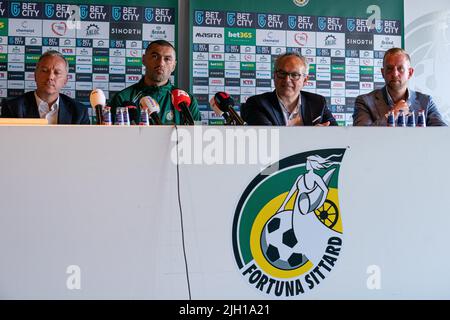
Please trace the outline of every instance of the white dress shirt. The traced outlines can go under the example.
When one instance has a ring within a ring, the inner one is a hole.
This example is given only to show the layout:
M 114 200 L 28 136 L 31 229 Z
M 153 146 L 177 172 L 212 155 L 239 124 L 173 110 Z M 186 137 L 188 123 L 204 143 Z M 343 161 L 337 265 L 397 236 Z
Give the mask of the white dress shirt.
M 39 98 L 35 91 L 34 93 L 39 112 L 40 116 L 40 118 L 48 120 L 48 124 L 57 124 L 58 120 L 59 102 L 59 96 L 55 103 L 51 106 L 48 105 L 48 103 Z
M 285 120 L 286 126 L 303 126 L 303 120 L 300 112 L 301 104 L 301 98 L 299 95 L 298 99 L 298 102 L 297 107 L 292 111 L 294 112 L 289 112 L 278 95 L 277 94 L 277 98 L 282 110 Z

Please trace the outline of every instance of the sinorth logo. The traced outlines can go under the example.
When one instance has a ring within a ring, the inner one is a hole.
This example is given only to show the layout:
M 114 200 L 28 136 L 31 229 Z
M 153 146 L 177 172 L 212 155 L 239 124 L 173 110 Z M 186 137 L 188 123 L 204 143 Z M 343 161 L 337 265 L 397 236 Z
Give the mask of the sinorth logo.
M 264 294 L 274 297 L 296 297 L 314 289 L 325 280 L 335 266 L 342 248 L 342 222 L 338 198 L 338 174 L 345 149 L 326 149 L 297 154 L 281 160 L 278 164 L 277 171 L 269 175 L 258 174 L 248 186 L 241 197 L 237 206 L 233 223 L 233 245 L 236 261 L 242 275 L 249 284 Z

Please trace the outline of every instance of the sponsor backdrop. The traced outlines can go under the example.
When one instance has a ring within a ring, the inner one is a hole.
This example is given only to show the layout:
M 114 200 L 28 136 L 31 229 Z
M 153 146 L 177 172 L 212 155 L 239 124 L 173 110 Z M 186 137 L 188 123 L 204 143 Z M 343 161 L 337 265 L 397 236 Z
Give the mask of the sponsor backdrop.
M 380 6 L 381 19 L 402 21 L 402 1 L 382 1 L 354 3 L 345 6 L 340 2 L 296 1 L 306 6 L 298 7 L 291 0 L 280 3 L 248 1 L 245 9 L 239 10 L 243 5 L 232 1 L 208 3 L 192 0 L 191 11 L 178 13 L 176 0 L 128 1 L 127 5 L 101 1 L 52 1 L 27 3 L 20 1 L 0 1 L 0 98 L 18 96 L 25 90 L 34 90 L 33 72 L 36 61 L 43 49 L 55 48 L 63 52 L 70 61 L 70 79 L 64 93 L 86 102 L 89 92 L 94 87 L 103 88 L 109 98 L 115 92 L 137 81 L 143 72 L 139 54 L 148 41 L 161 38 L 178 44 L 177 22 L 179 17 L 183 25 L 191 23 L 194 28 L 195 10 L 202 12 L 217 11 L 223 25 L 219 28 L 225 37 L 225 27 L 235 31 L 223 39 L 233 46 L 240 46 L 239 41 L 255 44 L 255 51 L 260 47 L 268 47 L 273 61 L 274 37 L 280 31 L 287 35 L 279 39 L 282 49 L 301 48 L 303 53 L 317 41 L 318 17 L 327 17 L 327 24 L 342 25 L 343 32 L 330 32 L 336 39 L 336 44 L 343 40 L 338 34 L 357 35 L 361 38 L 351 46 L 364 48 L 368 44 L 376 56 L 378 47 L 382 53 L 393 41 L 398 46 L 398 35 L 402 36 L 402 23 L 398 32 L 382 32 L 377 43 L 368 41 L 367 36 L 377 35 L 376 31 L 367 33 L 367 24 L 364 20 L 374 12 L 365 10 L 371 3 Z M 413 65 L 416 71 L 411 83 L 412 88 L 433 95 L 446 120 L 450 122 L 450 105 L 446 90 L 450 65 L 447 49 L 449 41 L 448 28 L 450 6 L 446 0 L 438 0 L 426 3 L 418 0 L 407 0 L 404 7 L 405 47 L 411 53 Z M 186 43 L 190 53 L 179 47 L 179 58 L 183 72 L 180 76 L 183 83 L 187 86 L 188 81 L 200 91 L 196 95 L 200 100 L 204 116 L 208 123 L 221 122 L 208 112 L 207 97 L 215 92 L 213 86 L 220 84 L 217 89 L 229 90 L 236 99 L 237 106 L 250 94 L 272 89 L 268 81 L 268 56 L 255 54 L 254 70 L 247 72 L 246 55 L 239 63 L 239 71 L 231 59 L 237 59 L 239 55 L 220 52 L 216 55 L 195 53 L 195 45 Z M 330 56 L 337 53 L 333 47 L 322 64 L 316 62 L 323 50 L 315 51 L 316 65 L 311 68 L 312 79 L 309 90 L 325 94 L 329 99 L 333 112 L 341 123 L 350 124 L 354 98 L 358 90 L 364 92 L 382 84 L 379 72 L 379 59 L 373 58 L 373 70 L 364 64 L 372 61 L 346 58 L 345 65 L 345 85 L 341 79 L 342 64 L 338 58 Z M 284 28 L 258 28 L 257 14 L 278 13 Z M 68 9 L 77 4 L 81 29 L 75 29 Z M 297 16 L 297 27 L 293 30 L 289 28 L 289 16 Z M 203 25 L 208 26 L 214 23 L 212 18 L 204 18 Z M 348 30 L 346 17 L 352 30 L 352 19 L 356 18 L 354 32 Z M 192 59 L 196 59 L 189 72 L 185 67 Z M 219 59 L 222 53 L 223 63 L 214 64 L 215 59 Z M 345 99 L 341 98 L 343 85 L 345 88 Z M 337 17 L 342 19 L 328 21 L 329 17 Z M 198 60 L 207 58 L 207 65 Z M 243 80 L 235 78 L 242 73 Z M 204 40 L 200 42 L 206 43 L 215 39 Z M 252 41 L 244 37 L 255 37 Z M 181 8 L 188 6 L 183 2 Z M 266 32 L 267 38 L 261 38 Z
M 448 201 L 450 173 L 443 164 L 450 156 L 448 128 L 425 129 L 331 128 L 320 130 L 313 128 L 239 128 L 209 127 L 179 128 L 180 194 L 184 230 L 180 225 L 180 212 L 178 205 L 175 135 L 175 128 L 110 127 L 4 127 L 0 128 L 0 195 L 0 298 L 107 298 L 188 299 L 186 272 L 183 256 L 182 231 L 184 235 L 192 299 L 265 299 L 352 298 L 361 299 L 450 298 L 450 259 L 448 253 Z M 68 266 L 78 266 L 80 271 L 80 290 L 73 288 L 73 268 Z M 292 144 L 292 136 L 314 136 L 316 139 L 299 139 Z M 117 145 L 127 147 L 134 152 L 117 152 Z M 271 157 L 276 165 L 262 172 Z M 236 150 L 253 150 L 246 155 Z M 259 158 L 250 160 L 257 153 Z
M 138 81 L 143 73 L 142 51 L 151 40 L 164 39 L 176 45 L 177 35 L 177 0 L 155 0 L 149 1 L 135 0 L 127 1 L 126 5 L 119 1 L 100 1 L 48 1 L 44 2 L 0 1 L 0 97 L 14 97 L 35 89 L 34 72 L 36 61 L 42 53 L 50 49 L 58 50 L 68 59 L 70 71 L 68 84 L 62 92 L 80 101 L 88 103 L 91 90 L 96 87 L 104 90 L 107 97 Z
M 190 46 L 191 80 L 191 90 L 198 99 L 205 123 L 221 123 L 223 119 L 217 119 L 209 109 L 208 100 L 218 91 L 227 91 L 234 97 L 236 105 L 245 102 L 249 96 L 273 90 L 272 72 L 274 58 L 283 51 L 297 51 L 307 56 L 310 66 L 310 81 L 305 89 L 325 96 L 333 113 L 340 125 L 351 125 L 355 97 L 379 87 L 384 84 L 380 69 L 384 51 L 395 46 L 403 46 L 403 0 L 387 1 L 335 1 L 331 0 L 319 1 L 245 1 L 244 5 L 241 0 L 190 0 L 191 42 Z

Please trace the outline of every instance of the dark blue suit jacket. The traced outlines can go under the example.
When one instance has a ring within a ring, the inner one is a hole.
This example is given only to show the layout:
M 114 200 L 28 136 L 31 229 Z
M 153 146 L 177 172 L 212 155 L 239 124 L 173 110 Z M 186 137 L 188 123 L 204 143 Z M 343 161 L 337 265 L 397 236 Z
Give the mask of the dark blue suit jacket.
M 40 117 L 38 108 L 34 94 L 34 91 L 30 91 L 21 96 L 9 100 L 5 99 L 2 101 L 1 116 L 3 118 L 38 118 Z M 88 112 L 88 108 L 80 103 L 71 98 L 66 95 L 60 93 L 58 119 L 58 124 L 90 124 Z
M 249 125 L 260 125 L 285 126 L 286 124 L 282 109 L 279 103 L 275 91 L 253 96 L 247 99 L 246 103 L 241 105 L 241 115 L 244 121 Z M 312 121 L 321 115 L 322 119 L 320 123 L 330 121 L 330 126 L 337 126 L 337 123 L 330 111 L 326 105 L 326 101 L 323 96 L 307 92 L 301 91 L 301 113 L 304 125 L 307 126 L 313 126 Z

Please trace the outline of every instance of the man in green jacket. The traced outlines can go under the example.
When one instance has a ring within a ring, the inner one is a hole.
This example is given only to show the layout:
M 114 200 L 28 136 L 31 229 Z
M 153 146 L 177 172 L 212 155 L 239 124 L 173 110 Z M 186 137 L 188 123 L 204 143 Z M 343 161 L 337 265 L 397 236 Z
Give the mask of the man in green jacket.
M 149 96 L 156 100 L 159 104 L 160 108 L 159 116 L 161 120 L 162 124 L 182 124 L 183 115 L 172 105 L 171 98 L 171 94 L 172 90 L 177 88 L 171 83 L 169 79 L 176 66 L 176 55 L 175 48 L 168 42 L 164 40 L 157 40 L 152 42 L 148 45 L 142 58 L 143 64 L 146 69 L 144 77 L 138 83 L 126 88 L 115 95 L 110 104 L 113 119 L 115 120 L 116 108 L 125 106 L 124 103 L 139 106 L 140 99 L 145 96 Z M 195 122 L 200 121 L 201 117 L 197 101 L 190 93 L 191 102 L 189 109 Z

